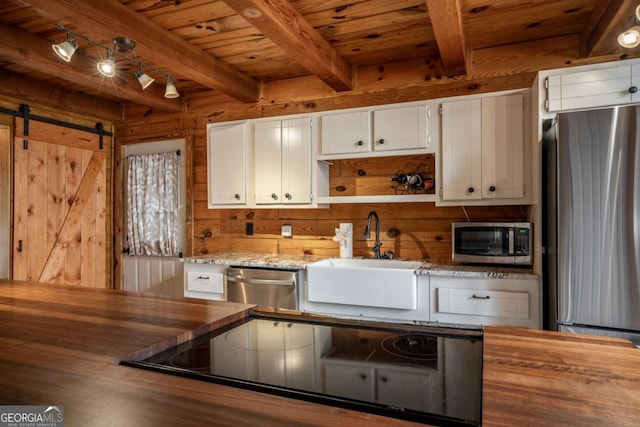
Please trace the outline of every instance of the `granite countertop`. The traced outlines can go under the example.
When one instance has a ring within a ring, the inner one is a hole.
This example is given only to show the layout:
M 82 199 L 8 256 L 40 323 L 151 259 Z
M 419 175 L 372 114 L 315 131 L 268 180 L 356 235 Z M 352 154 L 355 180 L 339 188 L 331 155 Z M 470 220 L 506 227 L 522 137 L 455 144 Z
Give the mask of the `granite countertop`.
M 252 267 L 262 267 L 288 269 L 305 269 L 307 265 L 328 258 L 321 256 L 262 253 L 240 252 L 226 252 L 185 258 L 181 260 L 186 263 L 228 265 Z M 501 266 L 487 266 L 465 265 L 450 263 L 423 261 L 423 264 L 415 272 L 420 275 L 445 276 L 508 279 L 537 279 L 538 275 L 530 268 L 507 267 Z

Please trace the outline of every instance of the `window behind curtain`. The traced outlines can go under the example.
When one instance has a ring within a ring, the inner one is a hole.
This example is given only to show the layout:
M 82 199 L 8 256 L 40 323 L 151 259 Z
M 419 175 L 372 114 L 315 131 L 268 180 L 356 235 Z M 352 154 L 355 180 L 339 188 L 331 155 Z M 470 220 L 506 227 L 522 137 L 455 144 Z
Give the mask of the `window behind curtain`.
M 178 237 L 178 153 L 173 152 L 138 155 L 131 155 L 126 158 L 127 168 L 126 192 L 127 208 L 127 238 L 130 255 L 163 256 L 179 256 Z

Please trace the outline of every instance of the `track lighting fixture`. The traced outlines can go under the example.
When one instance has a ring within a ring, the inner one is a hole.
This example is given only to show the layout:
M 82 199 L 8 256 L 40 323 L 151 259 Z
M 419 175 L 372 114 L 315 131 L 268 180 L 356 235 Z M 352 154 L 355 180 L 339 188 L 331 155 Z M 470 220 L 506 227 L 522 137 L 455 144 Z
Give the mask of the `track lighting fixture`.
M 72 57 L 77 49 L 77 41 L 70 38 L 70 33 L 71 32 L 67 31 L 67 37 L 66 41 L 57 44 L 53 44 L 52 48 L 59 57 L 66 62 L 70 62 Z
M 180 96 L 174 84 L 173 79 L 170 75 L 167 80 L 165 93 L 164 97 L 167 98 L 176 98 Z
M 634 23 L 634 25 L 625 31 L 619 34 L 617 40 L 619 45 L 625 48 L 634 48 L 640 45 L 640 5 L 636 7 L 634 14 L 628 19 Z
M 175 86 L 173 77 L 155 67 L 148 65 L 137 59 L 134 49 L 135 45 L 134 41 L 125 37 L 117 37 L 113 39 L 113 47 L 105 46 L 88 37 L 79 34 L 59 24 L 55 24 L 55 28 L 61 31 L 65 31 L 68 39 L 64 42 L 56 44 L 52 44 L 52 48 L 57 55 L 66 62 L 70 62 L 72 57 L 78 48 L 78 44 L 76 40 L 70 39 L 72 34 L 92 45 L 106 49 L 107 55 L 106 59 L 96 60 L 96 67 L 100 74 L 106 77 L 114 77 L 116 74 L 116 66 L 114 55 L 118 55 L 128 61 L 133 62 L 139 67 L 134 73 L 143 90 L 150 86 L 156 79 L 143 71 L 143 67 L 153 70 L 155 73 L 164 75 L 167 80 L 165 94 L 165 98 L 176 98 L 180 96 Z M 131 56 L 126 53 L 131 51 Z

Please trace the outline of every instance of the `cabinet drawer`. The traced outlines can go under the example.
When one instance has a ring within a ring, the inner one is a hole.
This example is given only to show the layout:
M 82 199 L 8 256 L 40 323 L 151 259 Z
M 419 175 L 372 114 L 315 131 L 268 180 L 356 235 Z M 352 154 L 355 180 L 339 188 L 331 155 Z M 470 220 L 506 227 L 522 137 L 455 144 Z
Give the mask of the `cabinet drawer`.
M 473 289 L 439 288 L 437 291 L 437 311 L 442 313 L 459 314 L 478 316 L 503 317 L 525 319 L 529 319 L 529 294 L 525 292 L 492 291 Z
M 187 285 L 187 290 L 190 291 L 217 293 L 224 293 L 224 275 L 219 273 L 214 273 L 202 271 L 190 271 L 186 273 Z

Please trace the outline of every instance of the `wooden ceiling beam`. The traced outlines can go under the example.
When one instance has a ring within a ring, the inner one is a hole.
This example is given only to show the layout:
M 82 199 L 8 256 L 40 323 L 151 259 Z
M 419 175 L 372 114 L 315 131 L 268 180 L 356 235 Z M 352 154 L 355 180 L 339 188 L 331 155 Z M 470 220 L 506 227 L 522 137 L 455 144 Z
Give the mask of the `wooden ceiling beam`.
M 260 84 L 254 79 L 188 42 L 116 0 L 29 0 L 29 4 L 65 23 L 73 24 L 85 36 L 95 39 L 112 40 L 116 37 L 126 37 L 135 41 L 135 53 L 146 62 L 153 62 L 157 67 L 168 70 L 168 74 L 175 74 L 197 82 L 209 88 L 215 89 L 244 102 L 256 102 L 260 95 Z
M 602 55 L 617 51 L 625 50 L 616 43 L 618 35 L 632 26 L 636 25 L 634 17 L 635 8 L 638 4 L 637 0 L 600 0 L 595 6 L 592 13 L 585 26 L 582 33 L 581 51 L 582 57 L 590 57 Z
M 29 78 L 19 73 L 0 68 L 0 94 L 9 98 L 18 100 L 22 103 L 35 104 L 84 116 L 92 117 L 112 122 L 123 120 L 123 109 L 120 103 L 105 100 L 81 93 L 69 91 L 42 81 Z
M 105 78 L 98 74 L 95 63 L 92 59 L 77 52 L 68 64 L 57 57 L 51 48 L 51 42 L 20 29 L 0 23 L 0 53 L 5 59 L 36 71 L 42 72 L 70 82 L 96 88 L 97 92 L 103 92 L 118 97 L 165 111 L 182 111 L 182 102 L 178 99 L 170 99 L 164 98 L 164 89 L 158 86 L 150 87 L 143 92 L 139 83 L 135 76 L 122 73 L 113 78 Z
M 353 73 L 352 68 L 315 29 L 312 25 L 308 23 L 288 0 L 272 0 L 268 1 L 254 0 L 224 0 L 226 4 L 244 18 L 296 61 L 336 91 L 344 91 L 353 89 Z
M 442 61 L 444 71 L 447 76 L 451 76 L 467 74 L 467 55 L 463 30 L 459 0 L 426 0 L 427 7 L 429 16 Z

